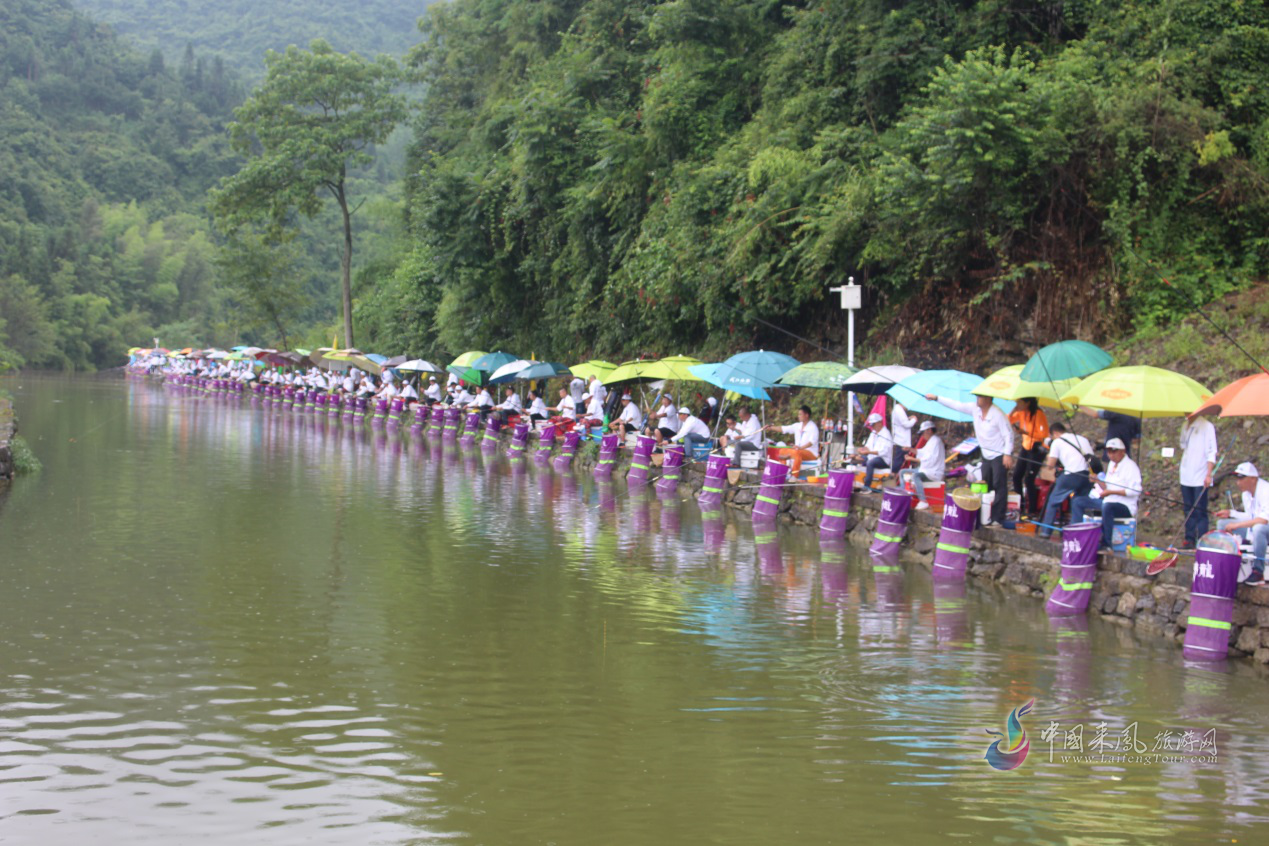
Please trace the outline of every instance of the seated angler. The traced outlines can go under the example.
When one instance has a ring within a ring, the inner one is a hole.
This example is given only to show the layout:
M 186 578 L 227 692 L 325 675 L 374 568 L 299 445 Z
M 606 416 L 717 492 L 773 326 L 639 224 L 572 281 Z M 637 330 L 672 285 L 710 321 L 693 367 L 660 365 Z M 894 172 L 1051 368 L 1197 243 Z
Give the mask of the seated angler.
M 1235 481 L 1243 496 L 1244 504 L 1251 500 L 1247 511 L 1221 509 L 1216 513 L 1218 530 L 1236 534 L 1244 540 L 1250 540 L 1253 548 L 1253 568 L 1251 574 L 1244 580 L 1245 584 L 1260 585 L 1265 583 L 1265 565 L 1266 551 L 1269 546 L 1269 482 L 1261 479 L 1257 467 L 1250 462 L 1244 462 L 1235 469 Z
M 405 400 L 407 409 L 411 409 L 419 403 L 419 397 L 417 391 L 408 379 L 401 379 L 401 386 L 398 391 L 398 396 Z
M 663 395 L 659 406 L 648 415 L 648 434 L 654 434 L 659 445 L 666 439 L 672 438 L 677 432 L 679 427 L 679 420 L 678 411 L 669 395 Z
M 938 434 L 932 421 L 926 420 L 920 424 L 919 433 L 929 433 L 929 437 L 925 439 L 920 447 L 908 451 L 908 457 L 914 458 L 918 463 L 918 468 L 900 470 L 899 477 L 901 484 L 909 479 L 918 498 L 917 510 L 927 510 L 929 506 L 924 489 L 924 482 L 929 481 L 938 482 L 944 480 L 946 455 L 943 441 Z
M 794 446 L 778 449 L 777 457 L 789 460 L 790 473 L 794 478 L 799 474 L 803 460 L 817 460 L 819 447 L 819 428 L 811 419 L 811 411 L 809 406 L 803 405 L 798 409 L 798 422 L 787 426 L 769 425 L 765 430 L 794 435 Z
M 495 407 L 499 415 L 499 419 L 506 422 L 511 415 L 517 415 L 522 413 L 523 409 L 523 404 L 518 395 L 512 387 L 506 387 L 504 393 L 504 400 Z
M 429 376 L 429 383 L 423 394 L 424 399 L 430 404 L 440 403 L 442 394 L 440 386 L 435 376 Z
M 1093 487 L 1091 494 L 1072 499 L 1071 519 L 1074 524 L 1083 521 L 1085 511 L 1100 508 L 1102 528 L 1102 547 L 1111 547 L 1115 519 L 1135 517 L 1142 488 L 1142 478 L 1138 465 L 1128 456 L 1124 442 L 1118 438 L 1113 438 L 1106 443 L 1105 448 L 1110 461 L 1103 481 L 1091 479 Z
M 456 408 L 465 409 L 472 405 L 475 400 L 475 396 L 468 392 L 466 385 L 462 381 L 455 385 L 451 394 L 451 405 Z
M 552 418 L 553 422 L 576 421 L 577 417 L 577 402 L 570 393 L 568 389 L 562 388 L 558 391 L 559 400 L 557 406 L 551 407 L 547 407 L 547 411 L 552 411 L 556 413 L 556 417 Z
M 698 417 L 691 414 L 690 409 L 684 407 L 677 410 L 679 426 L 676 432 L 670 439 L 672 443 L 683 443 L 687 449 L 689 459 L 695 447 L 710 443 L 710 431 L 708 425 Z
M 643 416 L 641 411 L 630 394 L 624 394 L 621 398 L 621 412 L 617 419 L 610 424 L 609 429 L 619 434 L 624 443 L 628 433 L 636 433 L 640 431 L 643 424 Z
M 536 390 L 530 390 L 527 395 L 529 400 L 529 405 L 527 412 L 529 418 L 532 424 L 536 424 L 539 421 L 546 421 L 548 418 L 547 408 L 543 400 L 538 394 Z
M 483 415 L 492 410 L 494 406 L 494 400 L 485 386 L 480 386 L 479 390 L 472 400 L 468 407 L 471 410 L 477 410 Z
M 731 467 L 739 466 L 741 454 L 745 452 L 763 452 L 763 443 L 762 428 L 760 422 L 747 406 L 743 406 L 738 409 L 736 418 L 728 417 L 730 431 L 719 441 L 725 455 L 727 447 L 733 447 L 731 458 Z
M 856 456 L 865 463 L 865 474 L 861 491 L 866 493 L 871 491 L 871 484 L 876 470 L 889 467 L 894 454 L 893 439 L 880 414 L 874 413 L 867 418 L 866 424 L 869 434 L 864 444 L 856 449 Z
M 602 401 L 598 395 L 587 392 L 583 394 L 583 399 L 586 404 L 585 409 L 585 425 L 589 428 L 602 426 L 604 421 L 604 411 Z

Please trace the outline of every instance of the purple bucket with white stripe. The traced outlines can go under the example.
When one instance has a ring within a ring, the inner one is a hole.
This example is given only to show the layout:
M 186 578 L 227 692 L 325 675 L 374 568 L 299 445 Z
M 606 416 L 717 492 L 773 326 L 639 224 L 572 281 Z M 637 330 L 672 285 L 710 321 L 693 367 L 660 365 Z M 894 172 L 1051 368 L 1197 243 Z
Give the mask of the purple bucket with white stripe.
M 1046 601 L 1046 612 L 1052 616 L 1068 616 L 1086 613 L 1097 570 L 1098 551 L 1102 530 L 1100 522 L 1085 522 L 1066 526 L 1062 532 L 1062 546 L 1061 573 L 1059 582 Z
M 432 435 L 443 433 L 445 414 L 445 408 L 438 405 L 431 410 L 430 421 L 430 425 L 427 431 Z
M 778 516 L 783 488 L 788 477 L 789 467 L 776 461 L 768 461 L 765 465 L 759 489 L 754 501 L 752 515 L 754 524 L 775 521 Z
M 482 452 L 490 452 L 497 449 L 499 441 L 499 434 L 501 426 L 501 421 L 496 417 L 491 415 L 486 421 L 485 427 L 482 434 L 481 447 Z
M 552 423 L 546 423 L 539 434 L 537 446 L 537 452 L 542 455 L 549 455 L 549 453 L 554 447 L 556 436 L 556 425 Z
M 615 466 L 619 443 L 619 436 L 615 434 L 609 434 L 602 437 L 600 444 L 598 460 L 592 475 L 597 478 L 601 477 L 610 478 Z
M 946 501 L 938 540 L 934 552 L 932 576 L 936 582 L 964 582 L 972 544 L 973 532 L 979 518 L 979 510 L 961 507 L 950 496 Z
M 835 469 L 830 471 L 825 493 L 820 529 L 821 538 L 839 538 L 844 536 L 848 526 L 849 512 L 854 481 L 854 473 L 843 469 Z
M 628 484 L 642 484 L 646 482 L 651 461 L 652 452 L 655 446 L 655 440 L 652 436 L 638 435 L 631 459 L 631 464 L 626 477 Z
M 1196 552 L 1187 627 L 1184 643 L 1183 654 L 1186 659 L 1208 661 L 1220 660 L 1226 658 L 1232 626 L 1232 614 L 1241 561 L 1237 537 L 1221 532 L 1211 532 L 1200 539 Z
M 449 407 L 444 410 L 444 418 L 442 436 L 443 440 L 455 440 L 457 437 L 460 418 L 461 414 L 461 409 L 454 407 Z
M 527 448 L 529 433 L 529 425 L 525 423 L 515 425 L 510 445 L 506 455 L 511 458 L 522 458 Z
M 656 488 L 658 495 L 670 496 L 676 493 L 685 457 L 685 448 L 680 444 L 666 448 L 663 455 L 662 475 L 656 482 Z
M 883 500 L 870 552 L 881 555 L 897 554 L 905 533 L 911 509 L 911 495 L 900 488 L 888 487 L 884 489 Z
M 556 455 L 553 462 L 553 468 L 561 473 L 570 467 L 576 451 L 577 446 L 581 438 L 581 434 L 578 430 L 565 433 L 563 444 L 560 453 Z
M 469 411 L 466 416 L 463 427 L 460 439 L 460 446 L 465 448 L 474 446 L 477 438 L 480 427 L 480 412 L 476 411 Z
M 727 484 L 727 471 L 731 461 L 724 455 L 710 455 L 707 460 L 705 476 L 698 501 L 701 508 L 706 511 L 715 511 L 721 503 Z

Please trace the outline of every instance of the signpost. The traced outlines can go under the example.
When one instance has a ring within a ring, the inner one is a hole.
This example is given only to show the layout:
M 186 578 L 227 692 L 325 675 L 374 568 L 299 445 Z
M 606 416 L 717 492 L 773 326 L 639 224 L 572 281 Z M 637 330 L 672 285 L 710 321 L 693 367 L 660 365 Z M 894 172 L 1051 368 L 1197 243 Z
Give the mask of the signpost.
M 829 292 L 836 292 L 840 294 L 840 308 L 848 311 L 848 365 L 854 369 L 854 313 L 861 307 L 862 299 L 862 286 L 856 285 L 852 275 L 845 286 L 830 287 Z M 855 411 L 854 406 L 854 392 L 850 391 L 847 398 L 848 422 L 848 434 L 847 455 L 853 448 L 853 431 Z

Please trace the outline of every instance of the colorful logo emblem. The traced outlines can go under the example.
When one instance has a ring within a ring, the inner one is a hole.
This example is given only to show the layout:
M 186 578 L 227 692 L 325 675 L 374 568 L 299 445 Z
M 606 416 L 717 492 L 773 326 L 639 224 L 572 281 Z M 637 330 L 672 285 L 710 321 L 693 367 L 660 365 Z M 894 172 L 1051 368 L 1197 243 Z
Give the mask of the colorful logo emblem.
M 1015 708 L 1010 712 L 1006 722 L 1006 732 L 1003 736 L 998 731 L 988 730 L 986 732 L 999 738 L 991 743 L 984 757 L 993 768 L 1006 771 L 1014 769 L 1024 762 L 1029 751 L 1029 741 L 1020 719 L 1030 712 L 1035 702 L 1033 698 L 1019 707 Z

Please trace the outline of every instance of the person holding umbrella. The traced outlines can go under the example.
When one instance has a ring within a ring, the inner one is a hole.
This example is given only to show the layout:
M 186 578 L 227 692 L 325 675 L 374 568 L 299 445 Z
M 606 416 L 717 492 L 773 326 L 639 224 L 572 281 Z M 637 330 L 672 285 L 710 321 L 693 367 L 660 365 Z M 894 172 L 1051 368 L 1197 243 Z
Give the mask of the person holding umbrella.
M 994 495 L 990 519 L 986 526 L 1000 526 L 1004 521 L 1006 512 L 1009 480 L 1008 473 L 1014 466 L 1013 452 L 1014 444 L 1012 427 L 1003 411 L 995 405 L 990 396 L 976 395 L 976 403 L 964 402 L 928 393 L 925 398 L 967 415 L 971 417 L 976 439 L 983 457 L 983 478 Z

